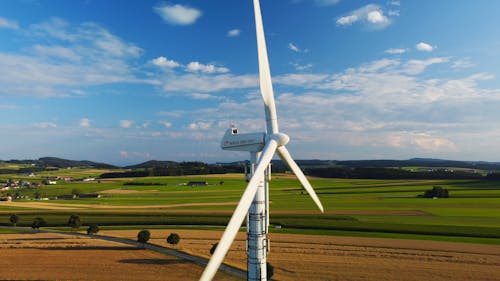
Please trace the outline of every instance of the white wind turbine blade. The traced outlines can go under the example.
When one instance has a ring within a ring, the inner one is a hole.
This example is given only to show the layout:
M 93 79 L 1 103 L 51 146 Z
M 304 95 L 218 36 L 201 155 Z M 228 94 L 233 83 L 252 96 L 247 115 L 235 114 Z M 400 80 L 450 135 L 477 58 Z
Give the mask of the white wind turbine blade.
M 212 280 L 235 238 L 242 223 L 245 218 L 247 213 L 254 198 L 261 180 L 263 180 L 265 170 L 270 162 L 276 151 L 277 143 L 275 140 L 269 140 L 265 146 L 253 175 L 245 191 L 242 196 L 238 205 L 232 216 L 220 241 L 216 249 L 202 275 L 199 281 L 208 281 Z
M 321 212 L 325 212 L 321 202 L 320 201 L 314 190 L 305 176 L 300 168 L 293 159 L 288 151 L 285 146 L 282 146 L 278 148 L 278 153 L 281 159 L 291 168 L 293 172 L 297 177 L 305 189 L 319 208 Z
M 259 71 L 260 90 L 265 104 L 266 122 L 267 133 L 270 134 L 279 132 L 277 118 L 276 109 L 271 78 L 265 39 L 259 0 L 254 0 L 254 8 L 256 28 L 257 44 L 258 49 Z

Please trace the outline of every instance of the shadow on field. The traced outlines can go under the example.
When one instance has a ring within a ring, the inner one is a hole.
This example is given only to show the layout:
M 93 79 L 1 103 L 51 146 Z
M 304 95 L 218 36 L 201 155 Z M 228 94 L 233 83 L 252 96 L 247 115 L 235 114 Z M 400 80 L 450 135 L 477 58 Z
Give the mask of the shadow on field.
M 192 262 L 186 260 L 166 259 L 125 259 L 118 262 L 123 263 L 142 264 L 151 264 L 166 265 L 183 264 L 187 264 Z

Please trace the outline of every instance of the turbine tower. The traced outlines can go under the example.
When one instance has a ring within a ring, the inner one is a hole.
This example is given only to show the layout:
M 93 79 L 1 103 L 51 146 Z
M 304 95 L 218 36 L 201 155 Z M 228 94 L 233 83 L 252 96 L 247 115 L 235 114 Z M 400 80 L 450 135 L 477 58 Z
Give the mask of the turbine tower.
M 262 281 L 267 280 L 266 259 L 268 248 L 268 242 L 267 237 L 269 221 L 269 197 L 270 163 L 275 153 L 288 165 L 322 213 L 323 207 L 319 199 L 305 176 L 293 159 L 285 146 L 289 141 L 289 137 L 279 131 L 270 71 L 266 47 L 259 0 L 253 0 L 255 17 L 258 53 L 260 89 L 264 101 L 266 122 L 266 132 L 240 134 L 237 128 L 232 127 L 227 130 L 221 142 L 221 146 L 223 150 L 246 151 L 250 153 L 250 164 L 251 178 L 232 216 L 218 245 L 199 281 L 208 281 L 212 280 L 235 238 L 244 219 L 247 218 L 247 254 L 248 258 L 247 265 L 247 280 L 257 280 Z

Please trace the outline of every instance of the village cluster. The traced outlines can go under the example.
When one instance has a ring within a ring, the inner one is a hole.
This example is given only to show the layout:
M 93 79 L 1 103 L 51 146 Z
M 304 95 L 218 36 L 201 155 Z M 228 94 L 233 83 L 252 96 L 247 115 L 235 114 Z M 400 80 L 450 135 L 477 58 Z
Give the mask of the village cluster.
M 29 196 L 23 195 L 21 191 L 25 189 L 34 189 L 48 185 L 56 185 L 58 181 L 71 182 L 87 182 L 96 181 L 96 178 L 76 178 L 64 176 L 65 177 L 55 176 L 42 176 L 40 181 L 30 181 L 22 179 L 9 179 L 5 181 L 0 180 L 0 192 L 2 192 L 6 195 L 0 197 L 0 201 L 11 201 L 14 199 L 25 199 L 30 200 Z M 35 192 L 34 200 L 51 200 L 64 199 L 87 198 L 98 198 L 101 196 L 98 194 L 75 194 L 58 196 L 46 198 L 47 197 L 41 197 L 39 193 Z M 27 176 L 33 178 L 38 177 L 33 172 Z

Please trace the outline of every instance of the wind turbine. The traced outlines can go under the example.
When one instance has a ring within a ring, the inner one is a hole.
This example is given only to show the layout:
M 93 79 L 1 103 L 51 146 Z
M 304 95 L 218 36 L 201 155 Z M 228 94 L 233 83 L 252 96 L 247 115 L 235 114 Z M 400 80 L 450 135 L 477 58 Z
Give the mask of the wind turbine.
M 270 162 L 276 152 L 280 157 L 290 168 L 321 211 L 323 213 L 323 206 L 304 174 L 293 159 L 285 146 L 289 141 L 289 137 L 279 131 L 274 97 L 263 27 L 259 0 L 253 0 L 255 17 L 258 53 L 260 89 L 265 106 L 266 126 L 266 132 L 260 133 L 250 133 L 240 134 L 237 128 L 232 127 L 227 130 L 220 144 L 223 150 L 245 151 L 250 152 L 251 178 L 232 216 L 218 245 L 199 281 L 208 281 L 212 280 L 235 238 L 244 219 L 247 218 L 247 254 L 248 258 L 247 267 L 247 280 L 267 280 L 266 271 L 266 259 L 268 248 L 268 242 L 267 237 L 269 221 L 269 194 L 268 183 L 270 179 Z

